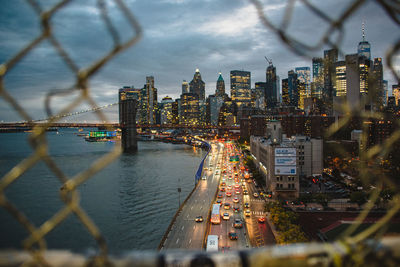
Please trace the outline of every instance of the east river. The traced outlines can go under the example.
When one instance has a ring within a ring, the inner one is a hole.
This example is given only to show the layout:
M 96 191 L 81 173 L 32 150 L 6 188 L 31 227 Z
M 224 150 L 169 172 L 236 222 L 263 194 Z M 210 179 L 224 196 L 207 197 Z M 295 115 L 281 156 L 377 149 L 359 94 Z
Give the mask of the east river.
M 205 151 L 184 145 L 176 145 L 157 142 L 139 142 L 138 153 L 121 156 L 78 188 L 80 196 L 80 204 L 97 226 L 105 238 L 111 253 L 117 254 L 133 250 L 156 249 L 178 207 L 179 201 L 183 201 L 194 186 L 194 177 Z M 41 161 L 14 182 L 5 191 L 5 195 L 18 209 L 22 211 L 36 227 L 40 226 L 64 206 L 59 196 L 60 181 Z M 77 136 L 78 129 L 62 129 L 58 132 L 48 132 L 49 152 L 62 171 L 70 177 L 86 169 L 96 160 L 120 143 L 106 142 L 86 142 L 83 137 Z M 46 236 L 47 247 L 53 249 L 66 249 L 81 253 L 89 252 L 97 249 L 96 242 L 75 215 L 71 214 L 68 218 Z M 27 141 L 28 133 L 8 133 L 0 135 L 0 177 L 2 177 L 14 167 L 33 152 Z M 21 243 L 29 234 L 7 211 L 0 207 L 0 249 L 11 248 L 21 248 Z M 178 187 L 182 189 L 179 197 Z

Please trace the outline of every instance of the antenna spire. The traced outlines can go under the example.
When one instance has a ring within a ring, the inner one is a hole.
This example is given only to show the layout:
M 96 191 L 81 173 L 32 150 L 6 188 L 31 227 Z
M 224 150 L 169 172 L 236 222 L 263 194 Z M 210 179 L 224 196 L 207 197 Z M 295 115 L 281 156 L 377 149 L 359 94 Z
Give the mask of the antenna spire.
M 365 40 L 365 20 L 363 20 L 362 25 L 362 38 L 364 42 Z

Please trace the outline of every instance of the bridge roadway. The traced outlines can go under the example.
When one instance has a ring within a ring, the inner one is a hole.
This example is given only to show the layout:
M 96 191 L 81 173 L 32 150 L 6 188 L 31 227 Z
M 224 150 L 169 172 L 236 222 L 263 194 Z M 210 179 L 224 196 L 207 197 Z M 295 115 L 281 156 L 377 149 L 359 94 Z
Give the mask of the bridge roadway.
M 197 129 L 202 130 L 209 129 L 232 130 L 238 130 L 241 128 L 238 126 L 225 126 L 203 125 L 191 125 L 169 124 L 137 124 L 135 128 L 150 129 Z M 118 123 L 114 122 L 115 123 L 93 123 L 75 122 L 67 123 L 55 122 L 48 125 L 46 125 L 50 128 L 65 128 L 74 127 L 85 128 L 106 127 L 110 127 L 117 128 L 122 126 Z M 46 123 L 42 122 L 37 123 L 35 122 L 10 122 L 8 123 L 0 123 L 0 129 L 9 128 L 33 127 L 36 125 L 43 125 Z
M 213 166 L 211 171 L 204 171 L 204 175 L 206 175 L 206 180 L 200 179 L 198 185 L 192 195 L 186 202 L 179 214 L 176 218 L 164 244 L 163 243 L 160 250 L 171 249 L 186 249 L 201 250 L 203 247 L 204 237 L 206 230 L 209 226 L 209 211 L 215 197 L 219 182 L 220 176 L 215 174 L 215 169 L 219 159 L 218 155 L 223 153 L 224 146 L 220 143 L 216 143 L 204 164 L 204 166 L 209 166 L 210 160 Z M 203 216 L 204 221 L 200 223 L 195 221 L 196 216 Z

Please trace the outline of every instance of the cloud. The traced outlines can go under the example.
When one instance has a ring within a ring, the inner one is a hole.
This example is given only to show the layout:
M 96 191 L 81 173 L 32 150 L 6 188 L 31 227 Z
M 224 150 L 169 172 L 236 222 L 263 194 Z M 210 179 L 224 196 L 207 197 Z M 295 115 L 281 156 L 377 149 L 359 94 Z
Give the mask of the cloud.
M 159 1 L 137 0 L 124 0 L 128 7 L 136 17 L 143 28 L 144 34 L 140 42 L 112 59 L 90 80 L 91 92 L 96 101 L 101 105 L 116 102 L 118 88 L 127 85 L 141 88 L 145 82 L 145 76 L 153 75 L 160 99 L 167 95 L 177 98 L 181 94 L 181 80 L 191 81 L 196 68 L 199 68 L 206 85 L 206 94 L 214 93 L 218 72 L 222 72 L 228 94 L 230 86 L 229 75 L 230 70 L 243 69 L 250 71 L 252 83 L 265 80 L 265 70 L 267 66 L 264 56 L 271 58 L 281 79 L 286 78 L 289 70 L 302 66 L 311 66 L 311 59 L 300 57 L 291 52 L 280 40 L 278 36 L 262 25 L 254 7 L 249 1 L 235 0 L 167 0 Z M 67 88 L 75 83 L 75 77 L 50 44 L 45 40 L 14 67 L 5 77 L 5 88 L 25 107 L 36 117 L 44 116 L 42 103 L 48 90 Z M 53 32 L 66 51 L 80 68 L 87 67 L 108 52 L 113 46 L 113 41 L 102 20 L 95 1 L 74 1 L 64 7 L 52 18 Z M 345 38 L 342 46 L 344 54 L 354 53 L 361 38 L 360 28 L 362 19 L 367 18 L 367 38 L 372 46 L 373 57 L 384 57 L 387 50 L 396 40 L 398 27 L 375 1 L 369 1 L 345 23 Z M 8 60 L 40 33 L 40 22 L 31 7 L 22 1 L 5 1 L 0 12 L 0 63 Z M 309 44 L 315 42 L 321 35 L 328 25 L 297 1 L 291 23 L 287 31 L 300 40 Z M 133 32 L 120 10 L 113 2 L 107 1 L 107 10 L 122 39 L 126 40 L 132 36 Z M 288 1 L 274 0 L 264 0 L 264 12 L 275 25 L 280 25 Z M 336 19 L 349 4 L 347 0 L 314 1 L 311 2 Z M 0 121 L 16 117 L 12 113 L 8 104 L 2 100 L 0 104 Z M 385 66 L 385 79 L 389 79 L 389 88 L 396 81 Z M 62 105 L 66 100 L 61 97 L 53 99 L 54 109 Z M 56 1 L 41 1 L 45 8 L 51 7 Z M 323 56 L 323 50 L 315 52 L 315 56 Z

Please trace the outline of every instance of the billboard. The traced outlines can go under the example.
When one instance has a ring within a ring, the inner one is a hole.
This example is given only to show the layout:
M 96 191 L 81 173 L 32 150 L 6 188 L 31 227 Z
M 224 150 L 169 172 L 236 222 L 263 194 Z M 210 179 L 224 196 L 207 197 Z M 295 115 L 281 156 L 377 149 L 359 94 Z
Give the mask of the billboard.
M 284 148 L 280 147 L 282 148 L 275 148 L 275 157 L 286 157 L 290 156 L 291 157 L 296 157 L 296 148 Z
M 275 157 L 275 166 L 296 166 L 296 157 Z
M 296 166 L 275 166 L 275 175 L 296 175 Z

